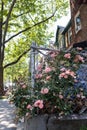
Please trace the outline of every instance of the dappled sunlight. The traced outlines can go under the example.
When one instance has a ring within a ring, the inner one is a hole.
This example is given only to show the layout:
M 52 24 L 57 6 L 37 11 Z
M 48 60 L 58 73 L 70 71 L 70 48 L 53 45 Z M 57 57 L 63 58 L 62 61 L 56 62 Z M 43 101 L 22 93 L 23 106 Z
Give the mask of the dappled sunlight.
M 0 130 L 13 130 L 14 129 L 15 130 L 16 128 L 16 124 L 14 122 L 15 116 L 14 112 L 15 108 L 13 104 L 8 104 L 10 103 L 6 100 L 0 100 Z

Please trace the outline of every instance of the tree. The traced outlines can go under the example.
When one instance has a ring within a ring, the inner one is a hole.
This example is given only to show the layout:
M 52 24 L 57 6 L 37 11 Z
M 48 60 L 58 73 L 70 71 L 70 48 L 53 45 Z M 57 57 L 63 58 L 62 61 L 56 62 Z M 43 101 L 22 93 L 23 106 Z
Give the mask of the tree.
M 35 38 L 36 41 L 40 41 L 42 39 L 44 40 L 44 36 L 48 21 L 51 19 L 53 20 L 54 15 L 55 16 L 59 16 L 63 14 L 64 14 L 68 4 L 67 5 L 67 0 L 46 0 L 0 0 L 0 95 L 4 94 L 3 93 L 3 75 L 4 69 L 11 65 L 15 64 L 20 60 L 23 55 L 27 53 L 30 49 L 29 47 L 32 40 L 33 39 Z M 4 64 L 7 62 L 4 62 L 6 54 L 5 55 L 6 48 L 8 45 L 13 46 L 13 45 L 18 46 L 20 47 L 21 44 L 21 49 L 18 50 L 20 50 L 18 55 L 14 59 L 14 61 L 9 62 L 11 63 Z M 25 44 L 26 46 L 23 45 Z M 58 12 L 57 10 L 58 8 Z M 38 40 L 39 38 L 40 40 Z M 24 47 L 26 48 L 23 48 Z

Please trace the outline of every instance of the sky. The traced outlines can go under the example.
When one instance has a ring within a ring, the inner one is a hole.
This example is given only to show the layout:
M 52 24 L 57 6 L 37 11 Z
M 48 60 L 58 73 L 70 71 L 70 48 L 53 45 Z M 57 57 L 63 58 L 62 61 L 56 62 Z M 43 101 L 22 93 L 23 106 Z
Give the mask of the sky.
M 55 37 L 58 24 L 60 26 L 61 26 L 65 27 L 68 23 L 70 19 L 70 12 L 67 12 L 69 13 L 65 16 L 63 16 L 54 23 L 50 26 L 52 26 L 50 31 L 53 32 L 54 32 L 54 37 L 50 40 L 55 41 Z

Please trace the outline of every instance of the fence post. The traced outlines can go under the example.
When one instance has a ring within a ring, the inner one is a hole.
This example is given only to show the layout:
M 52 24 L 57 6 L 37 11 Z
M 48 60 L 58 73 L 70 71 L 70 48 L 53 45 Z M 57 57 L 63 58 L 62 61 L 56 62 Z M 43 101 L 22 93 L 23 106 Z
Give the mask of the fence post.
M 35 71 L 35 49 L 33 48 L 31 48 L 30 57 L 30 65 L 31 77 L 31 84 L 34 89 L 35 83 L 35 77 L 34 79 Z M 32 42 L 32 46 L 36 46 L 35 42 Z
M 35 72 L 38 73 L 38 69 L 37 71 L 38 65 L 38 52 L 39 51 L 35 50 Z M 37 45 L 36 43 L 36 47 L 39 47 Z

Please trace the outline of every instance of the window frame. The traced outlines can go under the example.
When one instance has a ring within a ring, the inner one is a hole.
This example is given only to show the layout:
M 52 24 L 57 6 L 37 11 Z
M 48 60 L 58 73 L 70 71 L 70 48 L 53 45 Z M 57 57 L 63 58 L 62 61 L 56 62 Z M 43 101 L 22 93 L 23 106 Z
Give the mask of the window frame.
M 68 41 L 69 45 L 70 45 L 72 41 L 71 42 L 72 36 L 72 29 L 71 26 L 68 30 Z M 71 38 L 71 39 L 70 40 L 70 38 Z
M 75 23 L 75 30 L 76 34 L 80 31 L 82 27 L 81 26 L 81 22 L 80 11 L 78 11 L 77 14 L 76 14 L 74 19 Z M 79 22 L 77 22 L 77 20 L 79 17 Z

